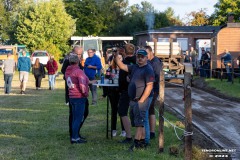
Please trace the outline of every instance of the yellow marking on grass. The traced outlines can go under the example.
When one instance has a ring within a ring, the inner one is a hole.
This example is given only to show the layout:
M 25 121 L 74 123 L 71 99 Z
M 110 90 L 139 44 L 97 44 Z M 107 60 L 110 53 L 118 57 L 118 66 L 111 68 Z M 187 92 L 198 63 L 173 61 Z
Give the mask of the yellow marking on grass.
M 18 139 L 22 139 L 24 138 L 13 134 L 12 135 L 4 134 L 0 134 L 0 138 L 13 138 Z
M 0 120 L 0 123 L 9 123 L 22 124 L 37 124 L 37 122 L 29 122 L 24 120 L 20 121 L 12 120 Z
M 21 111 L 34 112 L 46 112 L 44 110 L 40 110 L 26 109 L 12 108 L 0 108 L 0 111 Z

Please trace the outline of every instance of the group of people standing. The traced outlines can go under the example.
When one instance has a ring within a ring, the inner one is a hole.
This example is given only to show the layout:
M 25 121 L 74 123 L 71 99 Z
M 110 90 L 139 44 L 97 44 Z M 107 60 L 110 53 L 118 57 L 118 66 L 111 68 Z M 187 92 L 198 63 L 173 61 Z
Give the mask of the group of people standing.
M 9 94 L 11 93 L 12 81 L 15 70 L 17 68 L 19 72 L 20 90 L 20 94 L 24 95 L 26 90 L 28 80 L 31 69 L 32 67 L 32 74 L 34 75 L 35 81 L 35 86 L 37 90 L 41 89 L 41 86 L 42 78 L 45 78 L 45 74 L 46 74 L 44 67 L 44 65 L 40 62 L 39 58 L 36 58 L 35 63 L 31 66 L 31 61 L 29 57 L 26 56 L 26 52 L 24 49 L 22 52 L 22 56 L 18 58 L 17 66 L 13 58 L 12 54 L 8 54 L 6 59 L 3 64 L 2 69 L 2 70 L 4 74 L 4 82 L 5 80 L 4 88 L 4 92 L 5 94 Z M 49 90 L 53 90 L 55 86 L 55 76 L 57 72 L 58 68 L 58 65 L 53 56 L 51 56 L 46 66 L 48 72 L 49 82 Z
M 155 103 L 159 94 L 159 75 L 162 68 L 162 62 L 156 57 L 154 55 L 150 46 L 146 46 L 142 49 L 135 52 L 135 46 L 129 43 L 124 46 L 124 51 L 119 50 L 115 51 L 112 51 L 114 56 L 113 59 L 119 68 L 119 86 L 118 90 L 119 98 L 118 103 L 114 102 L 114 107 L 113 105 L 113 101 L 111 101 L 112 91 L 109 95 L 112 109 L 114 108 L 118 110 L 118 113 L 121 118 L 122 127 L 122 131 L 125 131 L 126 138 L 119 142 L 124 144 L 127 143 L 132 144 L 129 149 L 131 150 L 135 149 L 144 148 L 150 143 L 150 139 L 155 137 L 155 124 L 156 122 L 154 106 Z M 131 126 L 136 127 L 136 132 L 134 138 L 132 138 L 131 131 Z M 118 56 L 120 52 L 122 59 Z M 111 122 L 116 123 L 116 120 Z M 112 126 L 117 126 L 115 124 Z
M 150 46 L 145 46 L 145 48 L 138 50 L 135 54 L 135 45 L 128 43 L 121 49 L 112 52 L 113 55 L 112 60 L 117 64 L 119 72 L 118 78 L 119 87 L 112 90 L 107 90 L 109 96 L 112 109 L 115 111 L 112 116 L 112 129 L 116 131 L 116 114 L 118 113 L 121 118 L 122 126 L 122 130 L 126 132 L 125 139 L 119 142 L 122 143 L 132 143 L 130 150 L 134 149 L 145 148 L 150 142 L 150 138 L 155 138 L 155 125 L 156 121 L 154 109 L 154 104 L 156 103 L 159 93 L 159 75 L 162 68 L 162 61 L 155 57 Z M 89 105 L 87 97 L 88 97 L 88 89 L 89 87 L 92 93 L 92 105 L 94 105 L 95 99 L 95 89 L 91 89 L 91 87 L 96 81 L 95 74 L 99 74 L 99 70 L 101 70 L 101 62 L 100 58 L 94 56 L 94 49 L 88 49 L 88 56 L 83 67 L 81 64 L 82 48 L 78 46 L 75 46 L 70 54 L 66 56 L 61 70 L 64 75 L 66 91 L 66 102 L 69 102 L 69 127 L 70 143 L 86 143 L 86 138 L 81 135 L 80 132 L 82 126 L 89 113 L 88 109 Z M 131 133 L 131 125 L 137 129 L 133 140 Z M 113 68 L 112 63 L 111 69 L 117 73 L 117 68 Z M 122 56 L 118 56 L 120 52 Z
M 209 51 L 205 51 L 205 49 L 203 48 L 201 48 L 201 57 L 199 61 L 198 57 L 198 53 L 193 49 L 195 48 L 191 47 L 189 52 L 188 49 L 184 55 L 183 54 L 184 63 L 191 63 L 193 67 L 193 74 L 196 75 L 200 75 L 200 77 L 210 78 L 210 71 L 211 53 Z

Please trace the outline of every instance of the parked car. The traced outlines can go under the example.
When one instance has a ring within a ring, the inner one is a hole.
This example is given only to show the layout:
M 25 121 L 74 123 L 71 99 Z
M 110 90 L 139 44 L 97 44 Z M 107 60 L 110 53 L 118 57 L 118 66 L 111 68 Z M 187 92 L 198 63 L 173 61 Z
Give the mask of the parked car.
M 17 56 L 16 46 L 12 45 L 0 45 L 0 67 L 2 67 L 4 60 L 8 59 L 7 58 L 7 54 L 9 53 L 13 55 L 13 59 L 15 60 L 16 64 L 17 64 L 18 57 Z
M 39 58 L 40 63 L 43 63 L 41 64 L 46 65 L 49 59 L 49 53 L 46 51 L 37 50 L 33 52 L 31 56 L 32 65 L 33 63 L 34 65 L 36 58 Z

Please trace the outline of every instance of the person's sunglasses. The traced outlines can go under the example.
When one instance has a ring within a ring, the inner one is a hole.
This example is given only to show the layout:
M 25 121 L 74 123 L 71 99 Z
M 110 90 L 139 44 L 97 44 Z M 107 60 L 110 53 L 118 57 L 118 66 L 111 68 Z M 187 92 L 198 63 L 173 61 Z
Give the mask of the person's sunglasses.
M 137 54 L 137 58 L 141 58 L 141 59 L 145 58 L 145 56 L 140 54 Z

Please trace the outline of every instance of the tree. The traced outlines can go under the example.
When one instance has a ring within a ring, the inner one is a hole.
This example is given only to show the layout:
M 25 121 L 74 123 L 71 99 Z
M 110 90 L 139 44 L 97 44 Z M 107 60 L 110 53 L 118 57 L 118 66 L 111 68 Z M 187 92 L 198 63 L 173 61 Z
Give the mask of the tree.
M 99 8 L 98 10 L 97 4 L 95 0 L 89 0 L 73 1 L 65 0 L 66 9 L 67 13 L 71 15 L 73 18 L 77 19 L 76 24 L 76 30 L 75 35 L 82 36 L 86 36 L 91 35 L 95 36 L 100 34 L 103 29 L 105 28 L 104 23 L 104 18 L 100 13 Z
M 205 8 L 203 9 L 198 10 L 200 11 L 193 11 L 187 14 L 186 15 L 186 19 L 188 19 L 188 21 L 186 23 L 187 26 L 199 26 L 208 25 L 209 21 L 208 19 L 209 17 L 207 16 L 206 11 L 207 9 Z
M 52 0 L 50 1 L 39 1 L 34 5 L 29 6 L 26 10 L 22 10 L 17 18 L 17 27 L 15 35 L 18 42 L 22 44 L 26 44 L 31 50 L 40 49 L 47 50 L 57 58 L 61 55 L 60 51 L 65 52 L 70 48 L 66 45 L 70 37 L 75 31 L 75 21 L 66 12 L 62 0 Z
M 170 22 L 170 25 L 181 25 L 179 26 L 183 25 L 182 21 L 180 20 L 179 16 L 175 17 L 177 16 L 174 16 L 174 12 L 173 8 L 169 7 L 163 12 L 165 13 L 167 17 Z
M 240 0 L 219 0 L 219 2 L 214 5 L 215 9 L 215 11 L 213 15 L 211 17 L 211 23 L 216 26 L 222 25 L 226 23 L 227 21 L 227 17 L 228 13 L 234 13 L 235 21 L 238 21 L 238 19 L 240 16 Z

